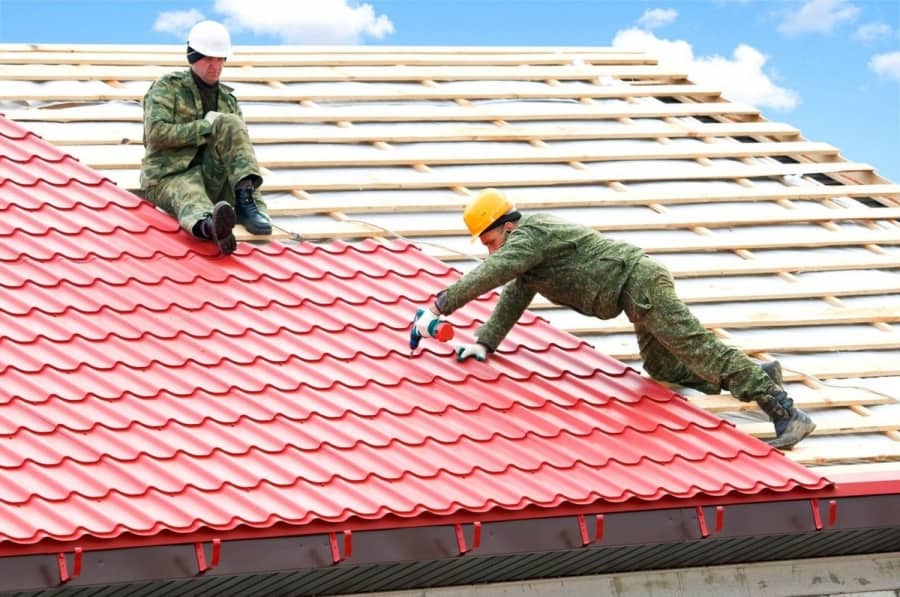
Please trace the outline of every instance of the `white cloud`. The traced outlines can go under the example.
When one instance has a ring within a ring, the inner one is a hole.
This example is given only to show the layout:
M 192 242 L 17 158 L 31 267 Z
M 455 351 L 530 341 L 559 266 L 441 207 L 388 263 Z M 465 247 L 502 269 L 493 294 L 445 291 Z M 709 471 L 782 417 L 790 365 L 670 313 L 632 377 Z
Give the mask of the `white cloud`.
M 644 12 L 637 22 L 638 26 L 648 30 L 655 29 L 669 24 L 675 21 L 678 15 L 677 11 L 673 9 L 651 9 Z
M 681 40 L 672 41 L 658 38 L 652 33 L 634 28 L 617 32 L 613 40 L 613 47 L 631 50 L 645 51 L 659 60 L 662 65 L 684 68 L 688 67 L 693 60 L 693 51 L 691 46 L 688 42 Z
M 198 22 L 205 19 L 203 13 L 195 9 L 185 11 L 175 11 L 163 12 L 159 14 L 153 26 L 153 31 L 164 32 L 169 32 L 174 34 L 182 39 L 186 40 L 191 27 Z
M 853 33 L 853 38 L 865 42 L 871 42 L 879 39 L 886 38 L 892 35 L 893 31 L 891 27 L 885 23 L 881 22 L 875 22 L 862 25 Z
M 767 107 L 783 110 L 791 110 L 799 104 L 800 98 L 795 91 L 777 85 L 764 70 L 767 57 L 751 46 L 743 44 L 737 46 L 731 59 L 719 56 L 695 57 L 691 45 L 685 41 L 660 39 L 651 33 L 634 28 L 617 32 L 612 46 L 624 49 L 644 51 L 656 58 L 661 66 L 686 72 L 693 82 L 720 89 L 729 100 L 749 104 L 759 108 Z
M 861 9 L 845 0 L 807 0 L 799 9 L 787 13 L 782 23 L 778 26 L 778 30 L 787 35 L 800 35 L 808 33 L 830 33 L 837 24 L 854 21 L 861 11 Z
M 881 77 L 900 81 L 900 51 L 895 51 L 890 53 L 874 55 L 871 59 L 868 65 L 871 70 Z
M 254 33 L 276 35 L 284 43 L 331 44 L 358 44 L 364 36 L 379 39 L 394 31 L 394 25 L 386 15 L 376 15 L 371 5 L 350 0 L 240 0 L 215 0 L 215 10 L 225 16 L 226 25 L 233 31 L 248 30 Z

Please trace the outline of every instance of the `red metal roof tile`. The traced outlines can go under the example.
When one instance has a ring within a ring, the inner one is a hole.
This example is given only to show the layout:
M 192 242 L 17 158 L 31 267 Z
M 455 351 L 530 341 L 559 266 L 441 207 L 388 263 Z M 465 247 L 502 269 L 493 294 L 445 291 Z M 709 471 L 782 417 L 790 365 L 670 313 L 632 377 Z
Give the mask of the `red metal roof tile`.
M 26 131 L 23 135 L 16 131 L 9 131 L 15 134 L 16 143 L 10 143 L 5 146 L 3 155 L 1 159 L 16 162 L 25 162 L 34 158 L 49 162 L 61 162 L 67 155 L 57 148 L 46 143 L 36 135 Z
M 50 208 L 61 210 L 84 209 L 98 210 L 113 205 L 127 209 L 131 209 L 146 204 L 140 198 L 119 188 L 107 180 L 90 185 L 74 180 L 62 185 L 53 185 L 43 180 L 36 180 L 31 186 L 9 179 L 0 179 L 0 210 L 5 210 L 12 206 L 28 210 L 42 210 Z M 157 227 L 166 226 L 174 230 L 179 227 L 172 219 L 161 215 L 152 221 Z
M 12 120 L 5 118 L 3 114 L 0 114 L 0 137 L 6 137 L 3 154 L 5 154 L 7 145 L 13 145 L 7 141 L 10 140 L 19 140 L 23 139 L 27 136 L 32 135 L 37 136 L 26 128 Z
M 531 314 L 526 315 L 489 362 L 455 362 L 451 346 L 427 340 L 413 356 L 408 351 L 408 317 L 460 274 L 404 241 L 248 246 L 225 258 L 180 230 L 175 221 L 10 121 L 0 121 L 0 327 L 0 548 L 49 540 L 117 539 L 115 545 L 139 544 L 129 537 L 339 522 L 357 528 L 389 518 L 396 526 L 422 515 L 485 514 L 520 517 L 564 505 L 652 507 L 659 500 L 709 496 L 757 498 L 823 489 L 829 482 L 758 441 Z M 450 317 L 459 339 L 469 340 L 498 297 L 491 292 Z
M 124 208 L 114 205 L 108 205 L 105 209 L 94 211 L 83 209 L 57 210 L 53 209 L 29 210 L 10 205 L 4 212 L 4 217 L 0 219 L 0 237 L 6 237 L 15 234 L 40 237 L 54 231 L 64 235 L 74 236 L 88 230 L 101 235 L 109 235 L 124 232 L 142 234 L 153 226 L 145 212 L 156 210 L 146 202 L 134 208 Z
M 37 155 L 23 160 L 8 159 L 6 146 L 9 143 L 4 143 L 3 153 L 0 157 L 0 180 L 9 179 L 21 185 L 30 186 L 42 181 L 54 185 L 65 185 L 73 181 L 77 181 L 90 185 L 98 184 L 105 179 L 98 173 L 83 165 L 74 158 L 67 155 L 55 161 L 48 161 Z M 11 145 L 16 145 L 22 142 L 17 141 Z

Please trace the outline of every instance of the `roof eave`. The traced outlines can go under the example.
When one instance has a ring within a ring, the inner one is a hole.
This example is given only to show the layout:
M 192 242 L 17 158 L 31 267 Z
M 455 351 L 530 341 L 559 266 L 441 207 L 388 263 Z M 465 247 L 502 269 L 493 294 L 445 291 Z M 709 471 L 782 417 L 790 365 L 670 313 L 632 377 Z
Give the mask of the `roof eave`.
M 334 525 L 328 530 L 303 528 L 273 527 L 253 537 L 248 530 L 241 539 L 237 533 L 135 538 L 129 547 L 96 540 L 53 545 L 45 544 L 21 551 L 7 550 L 0 559 L 0 590 L 36 591 L 59 586 L 113 586 L 205 577 L 229 578 L 261 574 L 326 574 L 330 569 L 343 578 L 341 591 L 351 590 L 355 574 L 370 574 L 373 569 L 466 558 L 486 558 L 501 570 L 527 553 L 582 562 L 595 556 L 625 558 L 620 567 L 602 565 L 606 571 L 662 568 L 660 562 L 632 561 L 632 555 L 664 544 L 673 558 L 666 566 L 689 564 L 691 553 L 701 550 L 739 561 L 771 560 L 771 554 L 757 547 L 773 541 L 783 544 L 778 557 L 811 557 L 885 551 L 884 545 L 897 545 L 900 535 L 895 513 L 900 510 L 900 491 L 866 495 L 840 495 L 840 486 L 806 499 L 697 504 L 641 510 L 553 510 L 550 516 L 539 518 L 437 521 L 433 524 L 402 528 L 351 529 Z M 504 581 L 530 578 L 530 568 L 511 567 L 516 571 L 499 573 Z M 473 577 L 462 573 L 452 584 L 471 582 Z M 389 588 L 414 588 L 401 582 Z M 848 484 L 852 494 L 862 489 Z M 683 549 L 684 559 L 673 555 Z

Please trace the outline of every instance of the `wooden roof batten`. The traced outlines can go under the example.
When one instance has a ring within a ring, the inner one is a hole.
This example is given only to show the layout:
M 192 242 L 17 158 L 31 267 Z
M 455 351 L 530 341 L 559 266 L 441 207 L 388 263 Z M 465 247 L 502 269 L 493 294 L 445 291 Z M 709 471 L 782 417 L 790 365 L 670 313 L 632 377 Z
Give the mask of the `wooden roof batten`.
M 767 277 L 783 283 L 777 288 L 717 285 L 679 289 L 688 304 L 747 304 L 760 307 L 747 317 L 709 317 L 703 323 L 753 356 L 820 354 L 839 350 L 850 356 L 834 364 L 822 358 L 802 373 L 787 371 L 787 380 L 810 391 L 797 403 L 809 408 L 843 413 L 837 422 L 821 423 L 813 439 L 836 435 L 875 434 L 893 441 L 890 445 L 798 448 L 791 457 L 810 466 L 900 462 L 900 416 L 871 416 L 871 410 L 897 403 L 892 398 L 864 389 L 830 387 L 829 381 L 852 378 L 898 377 L 897 304 L 878 309 L 848 305 L 846 301 L 867 297 L 900 297 L 900 286 L 888 275 L 849 285 L 840 277 L 870 271 L 891 274 L 900 269 L 900 185 L 880 177 L 870 165 L 845 160 L 834 146 L 805 139 L 794 126 L 765 120 L 757 109 L 729 102 L 717 89 L 693 84 L 686 74 L 662 67 L 649 55 L 606 48 L 282 47 L 239 47 L 222 78 L 236 84 L 255 144 L 284 148 L 279 156 L 263 159 L 267 193 L 287 195 L 269 209 L 281 227 L 271 238 L 290 242 L 295 232 L 308 240 L 405 237 L 417 242 L 465 236 L 458 218 L 425 217 L 459 211 L 471 193 L 489 185 L 513 190 L 520 209 L 577 212 L 579 219 L 608 234 L 646 233 L 647 252 L 661 256 L 697 253 L 734 256 L 732 265 L 688 264 L 671 266 L 678 280 Z M 0 89 L 0 100 L 14 107 L 1 110 L 126 188 L 137 190 L 138 160 L 115 147 L 141 144 L 139 99 L 155 77 L 184 65 L 183 46 L 74 46 L 0 44 L 0 79 L 18 84 Z M 836 325 L 870 326 L 872 333 L 838 338 L 826 349 L 799 334 L 786 340 L 740 338 L 740 330 L 822 329 Z M 620 319 L 566 327 L 578 336 L 628 334 L 630 325 Z M 341 145 L 372 150 L 362 156 L 335 152 L 291 153 L 291 144 Z M 724 397 L 688 398 L 715 413 L 754 408 Z M 802 317 L 768 311 L 764 306 L 785 300 L 808 300 L 810 308 Z M 626 361 L 639 358 L 632 346 L 611 341 L 609 353 Z M 746 423 L 741 428 L 762 438 L 772 431 L 766 424 Z M 834 281 L 809 283 L 805 274 L 833 272 Z M 815 252 L 843 247 L 857 252 L 823 256 Z M 766 251 L 794 251 L 790 257 L 766 257 Z M 383 224 L 383 215 L 403 216 L 401 223 Z M 540 314 L 552 308 L 539 299 L 532 305 Z M 442 258 L 453 262 L 460 253 L 438 250 Z M 741 205 L 741 210 L 713 211 L 716 205 Z M 250 242 L 265 242 L 240 230 L 238 238 Z M 756 228 L 768 229 L 756 237 L 738 233 Z M 565 144 L 595 142 L 590 149 Z M 853 358 L 866 350 L 880 356 Z M 404 144 L 424 146 L 404 153 Z

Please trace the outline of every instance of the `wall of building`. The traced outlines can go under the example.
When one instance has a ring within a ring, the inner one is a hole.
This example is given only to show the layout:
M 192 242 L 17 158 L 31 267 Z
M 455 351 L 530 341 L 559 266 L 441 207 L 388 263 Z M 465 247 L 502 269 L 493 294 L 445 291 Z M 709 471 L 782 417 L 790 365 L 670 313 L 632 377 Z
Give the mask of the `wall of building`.
M 691 568 L 653 572 L 641 572 L 511 583 L 377 593 L 371 593 L 368 597 L 544 597 L 555 596 L 578 597 L 638 597 L 650 596 L 721 597 L 726 596 L 745 597 L 830 596 L 900 597 L 900 552 L 885 555 L 783 561 L 744 565 Z

